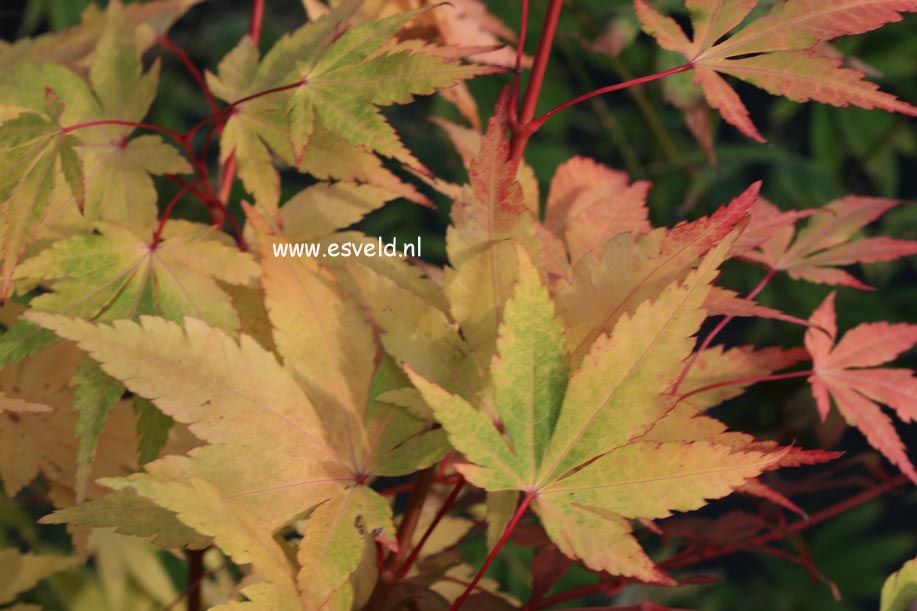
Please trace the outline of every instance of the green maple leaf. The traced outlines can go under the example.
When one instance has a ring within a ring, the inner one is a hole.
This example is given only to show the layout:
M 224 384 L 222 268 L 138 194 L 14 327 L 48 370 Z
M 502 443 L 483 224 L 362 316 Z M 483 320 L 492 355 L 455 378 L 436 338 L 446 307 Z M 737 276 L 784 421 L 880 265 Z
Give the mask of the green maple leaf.
M 641 304 L 631 316 L 623 315 L 610 335 L 601 335 L 569 378 L 562 325 L 534 266 L 522 259 L 518 285 L 506 305 L 493 367 L 494 400 L 500 425 L 470 403 L 411 372 L 410 377 L 445 428 L 454 447 L 465 455 L 466 461 L 456 466 L 469 481 L 490 491 L 523 491 L 541 518 L 547 532 L 565 554 L 581 559 L 588 567 L 652 582 L 671 583 L 669 578 L 657 570 L 630 533 L 629 518 L 663 518 L 674 512 L 699 508 L 709 499 L 725 496 L 775 462 L 777 453 L 744 450 L 715 434 L 701 440 L 664 442 L 638 440 L 674 406 L 674 398 L 666 394 L 694 345 L 691 336 L 705 317 L 701 305 L 732 240 L 724 240 L 684 279 L 665 288 L 654 301 Z
M 402 25 L 418 14 L 414 11 L 344 29 L 360 3 L 352 0 L 337 7 L 326 16 L 282 38 L 262 59 L 247 37 L 221 61 L 217 75 L 207 74 L 208 82 L 216 96 L 231 102 L 273 89 L 293 85 L 291 94 L 273 94 L 243 102 L 234 108 L 221 137 L 221 160 L 236 154 L 241 179 L 258 203 L 269 210 L 277 206 L 280 182 L 270 156 L 271 151 L 289 164 L 322 177 L 355 178 L 347 168 L 334 169 L 309 153 L 309 148 L 363 150 L 389 157 L 416 168 L 424 167 L 402 144 L 396 133 L 379 111 L 379 107 L 410 102 L 415 94 L 428 94 L 480 74 L 494 72 L 493 68 L 460 64 L 459 59 L 444 50 L 408 43 L 387 43 Z M 378 185 L 390 188 L 399 182 L 380 167 L 367 167 L 363 174 Z M 401 186 L 399 192 L 411 199 L 422 200 L 415 190 Z
M 212 227 L 185 221 L 171 221 L 166 225 L 162 241 L 154 248 L 123 226 L 111 223 L 99 223 L 97 235 L 78 235 L 62 242 L 23 263 L 17 270 L 16 278 L 55 279 L 52 291 L 33 299 L 31 309 L 105 321 L 155 314 L 177 321 L 191 313 L 214 325 L 230 330 L 238 330 L 238 318 L 228 294 L 219 287 L 217 280 L 232 284 L 245 284 L 259 275 L 260 270 L 251 256 L 227 244 Z
M 68 205 L 85 209 L 86 218 L 116 221 L 146 238 L 154 228 L 157 214 L 157 197 L 150 174 L 191 172 L 190 166 L 172 146 L 165 144 L 159 136 L 147 135 L 128 141 L 132 126 L 96 125 L 68 133 L 67 127 L 98 120 L 141 121 L 155 97 L 159 71 L 157 63 L 144 75 L 135 30 L 127 26 L 120 4 L 113 2 L 106 13 L 106 26 L 89 63 L 89 86 L 71 71 L 58 66 L 44 66 L 36 70 L 24 65 L 5 78 L 0 89 L 17 87 L 21 90 L 8 98 L 16 109 L 27 111 L 0 126 L 0 212 L 0 301 L 10 296 L 15 267 L 26 250 Z M 33 112 L 47 113 L 50 120 Z

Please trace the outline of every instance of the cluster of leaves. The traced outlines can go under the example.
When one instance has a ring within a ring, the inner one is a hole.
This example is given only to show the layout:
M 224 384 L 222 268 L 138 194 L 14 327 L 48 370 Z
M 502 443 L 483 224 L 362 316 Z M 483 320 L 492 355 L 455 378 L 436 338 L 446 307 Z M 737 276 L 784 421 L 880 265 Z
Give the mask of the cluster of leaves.
M 917 324 L 866 323 L 837 338 L 833 292 L 807 320 L 753 301 L 773 276 L 857 289 L 870 288 L 843 267 L 917 254 L 917 242 L 855 235 L 900 202 L 848 195 L 816 210 L 784 212 L 761 197 L 757 182 L 710 215 L 669 228 L 652 226 L 646 199 L 651 184 L 582 156 L 558 167 L 543 203 L 535 173 L 521 157 L 527 140 L 566 103 L 537 118 L 519 110 L 519 83 L 502 93 L 482 135 L 466 80 L 528 65 L 528 57 L 494 45 L 513 34 L 474 0 L 442 5 L 388 1 L 303 2 L 312 20 L 260 54 L 256 28 L 205 76 L 193 69 L 214 111 L 186 133 L 143 123 L 158 90 L 159 63 L 144 69 L 142 56 L 195 1 L 163 0 L 88 12 L 76 29 L 0 48 L 0 323 L 0 477 L 9 498 L 36 489 L 56 509 L 40 522 L 67 525 L 76 555 L 134 577 L 119 588 L 103 576 L 88 577 L 74 599 L 89 608 L 141 608 L 168 600 L 169 588 L 135 566 L 150 563 L 150 545 L 181 550 L 217 572 L 232 563 L 239 577 L 208 586 L 207 603 L 221 609 L 503 609 L 523 604 L 482 574 L 507 541 L 535 548 L 527 608 L 538 609 L 571 599 L 553 591 L 572 560 L 601 577 L 593 591 L 610 595 L 631 584 L 669 586 L 695 583 L 675 571 L 740 548 L 783 555 L 818 574 L 809 557 L 768 547 L 785 533 L 780 521 L 712 540 L 666 519 L 737 491 L 792 512 L 803 513 L 770 472 L 831 461 L 840 453 L 765 440 L 732 430 L 708 412 L 760 380 L 807 377 L 822 420 L 832 407 L 903 473 L 867 491 L 874 496 L 917 477 L 885 405 L 905 423 L 917 418 L 917 382 L 911 370 L 881 367 L 917 343 Z M 908 0 L 779 3 L 726 39 L 758 3 L 688 0 L 693 38 L 643 0 L 635 0 L 636 16 L 662 47 L 684 54 L 696 85 L 709 106 L 749 137 L 763 140 L 722 72 L 794 100 L 917 113 L 825 54 L 825 40 L 878 28 L 917 6 Z M 434 192 L 452 201 L 444 268 L 402 258 L 289 258 L 276 256 L 278 244 L 374 243 L 353 225 L 398 196 L 424 206 Z M 442 90 L 472 127 L 438 120 L 468 169 L 466 185 L 436 178 L 407 147 L 379 109 Z M 719 330 L 735 317 L 769 318 L 804 327 L 804 347 L 712 346 Z M 1 605 L 78 559 L 2 550 Z M 765 267 L 765 280 L 747 298 L 714 283 L 729 258 Z M 911 562 L 883 590 L 883 609 L 895 611 L 911 603 L 915 579 Z M 171 217 L 185 193 L 200 199 L 212 217 L 210 225 Z M 457 550 L 483 526 L 489 553 L 480 571 Z M 313 183 L 282 204 L 281 169 L 309 175 Z M 226 200 L 236 174 L 248 195 L 244 225 L 234 219 Z M 650 535 L 683 542 L 666 559 L 647 552 Z M 384 481 L 412 477 L 406 507 Z M 154 177 L 179 185 L 177 197 L 161 203 Z M 219 139 L 219 171 L 214 182 L 205 152 Z M 725 317 L 698 342 L 703 323 L 711 316 Z M 525 100 L 537 100 L 539 76 L 530 81 Z M 709 122 L 695 133 L 709 145 Z M 806 361 L 810 368 L 777 374 Z M 423 186 L 396 171 L 405 167 Z

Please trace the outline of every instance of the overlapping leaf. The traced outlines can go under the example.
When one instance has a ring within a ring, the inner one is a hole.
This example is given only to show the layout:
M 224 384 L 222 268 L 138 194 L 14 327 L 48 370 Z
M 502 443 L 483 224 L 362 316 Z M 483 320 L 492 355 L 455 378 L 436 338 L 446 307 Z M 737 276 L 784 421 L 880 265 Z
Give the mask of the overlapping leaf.
M 628 234 L 622 234 L 607 241 L 599 252 L 582 257 L 574 267 L 572 283 L 558 281 L 554 286 L 559 312 L 566 324 L 568 348 L 575 359 L 580 358 L 599 335 L 609 332 L 620 317 L 633 312 L 645 300 L 654 299 L 671 283 L 683 278 L 712 247 L 723 240 L 747 214 L 757 197 L 761 183 L 755 183 L 726 206 L 721 207 L 711 216 L 678 225 L 670 230 L 659 228 L 635 240 Z
M 62 32 L 47 33 L 35 38 L 24 38 L 5 48 L 0 45 L 0 72 L 24 63 L 34 66 L 47 62 L 53 62 L 71 67 L 84 65 L 94 49 L 97 42 L 107 29 L 108 21 L 96 4 L 89 4 L 83 14 L 79 25 Z M 131 31 L 144 30 L 148 33 L 161 34 L 167 31 L 177 19 L 201 0 L 155 0 L 149 2 L 128 4 L 123 8 L 125 24 Z M 144 49 L 154 44 L 153 37 L 148 35 L 143 36 Z
M 133 122 L 142 120 L 154 98 L 158 81 L 158 64 L 143 74 L 137 37 L 119 3 L 112 3 L 105 17 L 105 26 L 89 65 L 90 89 L 78 76 L 59 66 L 42 66 L 37 79 L 31 66 L 21 65 L 6 75 L 0 88 L 19 88 L 10 98 L 17 112 L 26 112 L 0 126 L 0 167 L 0 231 L 3 259 L 0 274 L 0 301 L 9 296 L 16 264 L 30 246 L 70 207 L 84 209 L 87 218 L 119 222 L 144 238 L 149 238 L 155 226 L 157 197 L 150 174 L 191 172 L 189 164 L 159 136 L 147 135 L 128 141 L 132 126 L 96 125 L 69 133 L 60 128 L 91 121 L 113 120 Z M 39 90 L 46 97 L 42 106 L 36 105 Z M 31 113 L 46 112 L 50 120 Z
M 347 578 L 359 566 L 369 539 L 395 545 L 390 505 L 365 485 L 373 477 L 406 475 L 435 462 L 446 450 L 442 431 L 428 431 L 424 423 L 392 405 L 371 399 L 387 391 L 408 386 L 406 380 L 390 363 L 377 370 L 373 335 L 356 303 L 343 299 L 334 277 L 313 260 L 273 257 L 271 242 L 281 237 L 261 235 L 266 303 L 273 329 L 273 340 L 285 366 L 251 338 L 242 334 L 240 342 L 197 319 L 185 319 L 184 328 L 161 318 L 141 317 L 140 324 L 117 320 L 113 327 L 38 313 L 29 316 L 64 337 L 74 339 L 111 375 L 132 391 L 146 397 L 208 444 L 187 456 L 163 459 L 146 465 L 148 473 L 107 482 L 114 487 L 130 489 L 177 516 L 184 524 L 213 540 L 239 563 L 252 563 L 263 582 L 250 593 L 252 600 L 272 608 L 349 608 L 354 595 Z M 297 578 L 282 546 L 273 539 L 275 532 L 307 515 L 298 556 Z M 266 232 L 266 224 L 253 212 L 254 225 Z M 84 511 L 78 517 L 82 522 L 93 517 Z
M 803 2 L 779 2 L 764 16 L 749 23 L 731 36 L 725 36 L 742 23 L 757 4 L 758 0 L 687 0 L 686 5 L 691 14 L 693 40 L 689 38 L 675 21 L 652 8 L 647 0 L 634 0 L 637 14 L 645 31 L 653 36 L 663 48 L 683 54 L 694 71 L 694 82 L 702 88 L 708 103 L 719 111 L 725 120 L 753 139 L 764 142 L 738 95 L 720 74 L 729 74 L 770 92 L 800 102 L 812 100 L 837 106 L 851 105 L 917 115 L 917 108 L 889 94 L 878 91 L 878 86 L 863 79 L 863 73 L 841 66 L 841 60 L 820 55 L 814 48 L 818 43 L 845 35 L 863 33 L 902 19 L 900 13 L 917 11 L 917 2 L 909 0 L 814 0 Z
M 35 114 L 27 113 L 0 125 L 0 258 L 0 302 L 5 301 L 13 290 L 12 278 L 17 263 L 32 239 L 32 234 L 46 221 L 52 195 L 56 189 L 68 190 L 75 201 L 83 204 L 85 190 L 82 165 L 74 149 L 78 142 L 75 137 L 63 134 L 57 122 L 59 114 L 50 120 Z
M 848 265 L 888 261 L 917 253 L 917 241 L 880 237 L 851 240 L 855 233 L 901 202 L 890 199 L 848 196 L 826 204 L 813 215 L 806 227 L 797 232 L 792 225 L 785 224 L 754 250 L 743 249 L 739 254 L 741 258 L 764 265 L 772 270 L 785 271 L 793 278 L 823 284 L 840 285 L 863 289 L 871 288 L 839 267 Z
M 610 335 L 601 335 L 568 381 L 569 358 L 564 348 L 563 327 L 535 268 L 523 258 L 516 287 L 505 307 L 494 363 L 494 395 L 499 424 L 481 410 L 414 373 L 410 376 L 466 461 L 456 466 L 471 483 L 489 490 L 516 490 L 526 492 L 549 534 L 565 554 L 582 559 L 590 568 L 661 583 L 669 579 L 655 568 L 630 533 L 629 518 L 660 518 L 674 510 L 697 509 L 709 499 L 723 496 L 779 459 L 772 451 L 742 451 L 712 435 L 700 442 L 645 442 L 638 439 L 672 408 L 674 398 L 664 393 L 677 376 L 681 361 L 692 349 L 691 337 L 705 316 L 701 307 L 717 268 L 731 242 L 727 239 L 681 282 L 670 285 L 654 301 L 641 304 L 632 315 L 622 317 Z
M 903 422 L 917 421 L 917 381 L 912 370 L 875 367 L 894 359 L 917 343 L 917 324 L 865 323 L 851 329 L 835 344 L 837 331 L 833 292 L 811 316 L 811 322 L 821 328 L 811 328 L 806 332 L 805 343 L 813 359 L 813 375 L 809 378 L 820 415 L 824 420 L 830 409 L 832 399 L 845 420 L 864 434 L 871 445 L 882 453 L 916 483 L 917 475 L 891 419 L 883 412 L 879 404 L 883 404 L 893 409 Z
M 259 61 L 259 54 L 247 37 L 221 62 L 217 76 L 207 75 L 215 95 L 232 102 L 275 88 L 298 84 L 289 94 L 261 96 L 236 106 L 222 134 L 221 157 L 224 161 L 236 153 L 241 179 L 260 205 L 275 208 L 279 197 L 279 179 L 270 157 L 270 150 L 301 170 L 320 175 L 329 171 L 334 178 L 353 178 L 347 170 L 322 163 L 320 151 L 330 148 L 350 151 L 363 149 L 390 157 L 416 168 L 423 167 L 401 143 L 396 133 L 380 113 L 378 107 L 409 102 L 415 94 L 427 94 L 493 69 L 459 63 L 459 55 L 407 42 L 394 44 L 387 41 L 416 13 L 408 13 L 347 28 L 346 24 L 361 3 L 352 1 L 344 3 L 324 17 L 283 38 Z M 424 200 L 416 191 L 402 185 L 380 166 L 364 173 L 369 180 L 418 201 Z

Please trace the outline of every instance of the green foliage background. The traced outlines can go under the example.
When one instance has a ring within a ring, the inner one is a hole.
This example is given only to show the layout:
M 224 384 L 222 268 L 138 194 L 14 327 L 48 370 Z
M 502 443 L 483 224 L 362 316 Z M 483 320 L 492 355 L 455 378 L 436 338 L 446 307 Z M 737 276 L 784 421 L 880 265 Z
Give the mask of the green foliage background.
M 686 128 L 681 112 L 664 102 L 661 87 L 656 83 L 595 99 L 556 116 L 531 141 L 525 155 L 539 179 L 544 198 L 556 166 L 574 155 L 584 155 L 653 183 L 650 200 L 654 225 L 669 225 L 710 212 L 756 180 L 764 179 L 763 195 L 784 209 L 814 207 L 846 194 L 898 197 L 909 201 L 887 215 L 877 234 L 917 240 L 917 123 L 911 118 L 858 109 L 796 104 L 741 84 L 737 87 L 769 145 L 754 143 L 724 124 L 716 129 L 717 168 L 711 165 Z M 722 582 L 667 591 L 631 588 L 613 601 L 621 606 L 646 600 L 707 611 L 802 611 L 875 609 L 883 578 L 917 552 L 913 518 L 917 493 L 912 489 L 864 506 L 806 532 L 797 543 L 807 549 L 823 574 L 838 583 L 844 601 L 835 602 L 826 583 L 814 582 L 802 567 L 773 558 L 736 554 L 702 569 Z M 582 92 L 670 67 L 672 59 L 649 39 L 641 35 L 629 0 L 567 0 L 539 108 L 541 112 Z M 848 466 L 836 476 L 855 478 L 890 467 L 877 461 L 850 461 L 869 449 L 857 432 L 842 434 L 836 413 L 822 425 L 803 381 L 763 384 L 715 413 L 734 428 L 765 438 L 845 449 Z M 839 291 L 839 325 L 842 330 L 865 321 L 914 322 L 917 309 L 917 260 L 913 258 L 863 269 L 861 275 L 877 292 Z M 917 15 L 868 34 L 839 40 L 836 47 L 877 71 L 871 77 L 885 90 L 913 104 L 917 99 Z M 169 35 L 200 66 L 211 70 L 249 28 L 250 0 L 212 0 L 193 8 Z M 428 123 L 430 115 L 460 120 L 455 110 L 438 96 L 388 113 L 410 149 L 438 175 L 453 182 L 463 179 L 462 165 L 442 132 Z M 438 200 L 436 211 L 399 201 L 369 216 L 360 227 L 369 234 L 412 240 L 422 235 L 424 259 L 443 264 L 449 202 Z M 162 82 L 149 121 L 180 130 L 209 114 L 206 102 L 175 57 L 158 47 L 148 53 L 163 58 Z M 0 13 L 0 29 L 5 39 L 73 26 L 89 0 L 4 0 Z M 25 542 L 37 549 L 54 547 L 64 537 L 47 526 L 39 530 L 21 509 L 0 506 L 0 547 Z M 777 279 L 759 297 L 763 303 L 806 318 L 830 289 Z M 801 329 L 770 321 L 735 321 L 721 338 L 727 343 L 800 345 Z M 280 35 L 303 22 L 304 15 L 300 0 L 268 0 L 260 48 L 268 49 Z M 526 593 L 531 550 L 510 545 L 490 573 L 518 595 Z M 485 120 L 501 88 L 512 78 L 506 75 L 478 79 L 470 84 Z M 764 272 L 735 262 L 727 266 L 723 284 L 745 293 L 757 284 Z M 610 28 L 633 42 L 616 58 L 589 51 L 586 45 Z M 793 497 L 809 514 L 856 492 L 850 487 Z M 519 1 L 487 0 L 488 8 L 517 30 Z M 58 577 L 31 596 L 53 609 L 56 596 L 67 590 L 66 577 Z M 527 51 L 533 53 L 546 0 L 533 0 Z M 709 517 L 752 505 L 746 497 L 712 504 L 703 514 Z M 593 582 L 597 577 L 575 566 L 560 584 L 566 589 Z M 206 221 L 205 211 L 190 198 L 179 207 L 179 216 Z M 284 176 L 284 200 L 305 186 L 300 175 Z M 479 564 L 485 553 L 482 539 L 465 546 L 473 564 Z M 179 588 L 185 578 L 176 560 L 162 555 Z M 917 448 L 917 432 L 898 427 L 906 444 Z M 160 201 L 168 201 L 176 187 L 162 181 Z M 583 605 L 610 603 L 607 597 L 580 600 Z M 236 207 L 244 194 L 238 186 L 231 199 Z M 763 0 L 758 10 L 763 12 L 774 0 Z M 666 0 L 661 5 L 681 6 L 681 2 Z M 797 470 L 809 477 L 817 468 Z

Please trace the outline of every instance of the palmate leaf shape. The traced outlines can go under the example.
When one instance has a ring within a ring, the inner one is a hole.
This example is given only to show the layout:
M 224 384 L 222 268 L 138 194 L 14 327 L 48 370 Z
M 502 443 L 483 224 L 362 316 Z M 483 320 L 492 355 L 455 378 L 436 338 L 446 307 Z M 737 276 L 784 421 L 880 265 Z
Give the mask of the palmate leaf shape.
M 566 325 L 567 346 L 576 363 L 600 335 L 609 333 L 621 316 L 632 313 L 643 301 L 656 298 L 665 287 L 685 277 L 704 255 L 728 236 L 745 217 L 758 196 L 761 183 L 755 183 L 742 193 L 707 217 L 680 224 L 671 229 L 659 228 L 635 239 L 631 233 L 624 233 L 607 240 L 600 251 L 581 257 L 574 266 L 572 282 L 560 280 L 552 286 L 560 314 Z M 716 299 L 716 292 L 707 292 L 706 301 Z
M 496 65 L 511 68 L 515 66 L 515 51 L 509 46 L 504 45 L 501 41 L 516 42 L 515 33 L 498 18 L 489 12 L 481 0 L 454 0 L 445 4 L 432 0 L 364 0 L 356 16 L 361 20 L 377 19 L 406 12 L 416 8 L 436 6 L 436 10 L 426 11 L 417 15 L 406 27 L 404 36 L 426 40 L 433 39 L 446 45 L 470 47 L 479 47 L 483 51 L 468 55 L 468 60 L 476 63 Z M 480 130 L 480 118 L 477 103 L 465 84 L 461 83 L 452 88 L 441 90 L 441 95 L 454 104 L 475 130 Z M 328 13 L 328 6 L 338 6 L 344 2 L 333 0 L 323 4 L 321 0 L 304 0 L 304 5 L 312 20 Z M 523 56 L 522 67 L 531 66 L 531 57 Z
M 82 14 L 80 24 L 61 32 L 50 32 L 34 38 L 21 38 L 7 47 L 0 46 L 0 73 L 23 63 L 29 63 L 33 66 L 53 62 L 73 68 L 85 65 L 97 42 L 107 28 L 107 20 L 96 4 L 90 3 Z M 123 7 L 125 25 L 133 31 L 145 30 L 155 36 L 167 32 L 174 22 L 201 0 L 154 0 L 140 4 L 130 3 Z M 144 36 L 144 51 L 154 44 L 154 36 Z
M 629 518 L 664 518 L 676 510 L 687 511 L 704 505 L 707 499 L 723 497 L 780 459 L 780 451 L 742 451 L 716 433 L 701 441 L 646 442 L 638 439 L 673 407 L 675 398 L 666 393 L 694 345 L 691 337 L 705 317 L 701 306 L 731 241 L 723 240 L 687 278 L 664 289 L 655 301 L 642 303 L 631 316 L 623 316 L 610 335 L 601 335 L 568 381 L 569 358 L 565 350 L 562 325 L 532 263 L 521 257 L 519 281 L 505 309 L 493 365 L 494 395 L 500 423 L 495 423 L 485 412 L 410 371 L 410 377 L 466 461 L 456 467 L 471 483 L 491 491 L 524 491 L 551 538 L 567 556 L 581 559 L 588 567 L 662 584 L 672 581 L 652 564 L 630 532 Z
M 118 223 L 130 229 L 142 239 L 149 239 L 156 226 L 157 213 L 157 195 L 151 175 L 192 173 L 191 166 L 172 145 L 166 144 L 159 135 L 147 134 L 128 140 L 128 136 L 134 131 L 134 127 L 106 125 L 93 127 L 77 132 L 83 145 L 79 150 L 86 178 L 86 195 L 85 216 L 91 220 L 99 219 Z M 134 122 L 143 121 L 155 97 L 159 80 L 159 63 L 155 62 L 147 72 L 143 73 L 138 36 L 127 24 L 123 9 L 118 3 L 111 3 L 106 15 L 107 26 L 94 51 L 89 68 L 90 80 L 94 94 L 99 101 L 97 110 L 85 119 L 114 120 Z
M 143 37 L 129 26 L 129 17 L 119 3 L 113 1 L 104 15 L 105 28 L 90 59 L 88 85 L 80 76 L 61 66 L 20 64 L 0 79 L 0 87 L 16 118 L 0 125 L 0 186 L 0 252 L 3 256 L 0 272 L 0 300 L 7 298 L 12 288 L 12 278 L 17 262 L 58 219 L 76 216 L 77 207 L 91 220 L 110 220 L 124 225 L 146 240 L 155 228 L 157 195 L 150 174 L 191 172 L 190 164 L 158 135 L 145 135 L 128 141 L 132 126 L 98 125 L 68 133 L 60 128 L 98 120 L 142 121 L 156 93 L 159 71 L 158 62 L 143 74 L 140 52 Z M 48 119 L 33 113 L 47 114 Z
M 208 73 L 208 82 L 216 95 L 231 102 L 272 89 L 298 84 L 290 93 L 266 95 L 235 106 L 221 137 L 221 160 L 237 153 L 240 177 L 258 204 L 274 210 L 279 199 L 279 177 L 270 158 L 271 150 L 287 163 L 322 178 L 359 179 L 387 188 L 416 201 L 426 201 L 417 191 L 401 183 L 379 165 L 373 166 L 365 159 L 365 152 L 377 153 L 416 168 L 424 167 L 404 146 L 378 108 L 412 101 L 414 94 L 428 94 L 480 74 L 495 72 L 492 67 L 460 64 L 460 51 L 405 42 L 393 43 L 388 41 L 417 11 L 347 28 L 347 24 L 361 2 L 352 0 L 335 8 L 326 16 L 281 39 L 260 61 L 258 51 L 247 37 L 219 64 L 218 77 Z M 352 151 L 359 163 L 330 164 L 322 157 L 329 149 L 344 160 Z
M 228 245 L 212 227 L 183 221 L 168 221 L 163 234 L 163 240 L 152 250 L 148 238 L 142 239 L 126 227 L 112 223 L 100 223 L 98 235 L 78 235 L 59 243 L 17 267 L 15 279 L 56 280 L 51 291 L 32 300 L 32 309 L 106 321 L 146 314 L 158 314 L 177 321 L 190 311 L 214 325 L 235 331 L 239 326 L 238 317 L 228 294 L 217 284 L 217 280 L 230 284 L 247 284 L 261 272 L 251 256 Z M 54 341 L 54 335 L 21 318 L 0 339 L 0 367 L 39 350 Z
M 258 239 L 263 251 L 264 287 L 275 343 L 285 365 L 246 334 L 238 340 L 196 319 L 186 318 L 183 327 L 160 318 L 140 317 L 140 324 L 117 320 L 112 327 L 41 313 L 31 313 L 29 318 L 74 341 L 100 363 L 102 369 L 137 394 L 150 398 L 163 412 L 188 425 L 192 433 L 210 445 L 192 451 L 188 457 L 169 457 L 146 465 L 147 472 L 105 484 L 133 492 L 176 514 L 181 522 L 207 537 L 239 563 L 252 563 L 260 581 L 245 590 L 255 608 L 349 609 L 356 593 L 348 582 L 373 538 L 391 547 L 395 543 L 390 506 L 366 485 L 372 477 L 407 475 L 440 459 L 448 447 L 442 431 L 428 431 L 424 422 L 389 404 L 371 400 L 386 391 L 409 386 L 403 375 L 388 361 L 377 367 L 373 335 L 356 303 L 343 299 L 335 279 L 313 260 L 273 258 L 271 242 L 283 238 L 262 234 Z M 306 516 L 298 552 L 287 550 L 273 538 L 277 531 Z M 265 232 L 266 223 L 252 212 L 253 223 Z M 299 558 L 294 572 L 286 554 Z M 143 527 L 135 524 L 123 527 L 137 531 Z M 93 518 L 82 511 L 79 521 Z
M 743 250 L 738 257 L 765 266 L 772 270 L 785 271 L 793 278 L 821 284 L 839 285 L 862 289 L 872 288 L 838 267 L 855 264 L 889 261 L 902 257 L 917 254 L 917 241 L 903 240 L 885 237 L 867 238 L 849 241 L 855 233 L 901 202 L 895 200 L 868 197 L 848 196 L 831 202 L 816 210 L 806 226 L 797 233 L 792 225 L 785 224 L 753 250 Z
M 813 374 L 809 379 L 820 416 L 824 420 L 830 409 L 832 399 L 845 420 L 864 434 L 871 445 L 883 454 L 917 484 L 917 474 L 897 433 L 891 420 L 878 405 L 883 404 L 893 409 L 903 422 L 917 421 L 917 381 L 912 370 L 875 367 L 894 359 L 917 343 L 917 324 L 864 323 L 850 330 L 835 344 L 837 331 L 833 291 L 812 315 L 811 321 L 820 328 L 810 328 L 805 335 L 805 344 L 813 359 Z
M 841 60 L 819 55 L 813 48 L 818 43 L 846 35 L 863 33 L 902 19 L 900 13 L 917 11 L 916 0 L 792 0 L 776 3 L 767 15 L 753 21 L 731 36 L 723 38 L 740 24 L 758 4 L 758 0 L 687 0 L 694 38 L 690 40 L 677 23 L 653 9 L 647 0 L 634 0 L 636 12 L 644 30 L 653 36 L 663 48 L 683 54 L 694 70 L 694 83 L 701 86 L 708 103 L 719 111 L 724 119 L 746 135 L 761 142 L 765 141 L 752 122 L 748 111 L 736 93 L 720 74 L 729 74 L 774 94 L 784 96 L 797 102 L 816 101 L 837 106 L 853 105 L 868 109 L 876 108 L 917 116 L 917 108 L 879 90 L 878 86 L 863 79 L 861 72 L 841 67 Z

